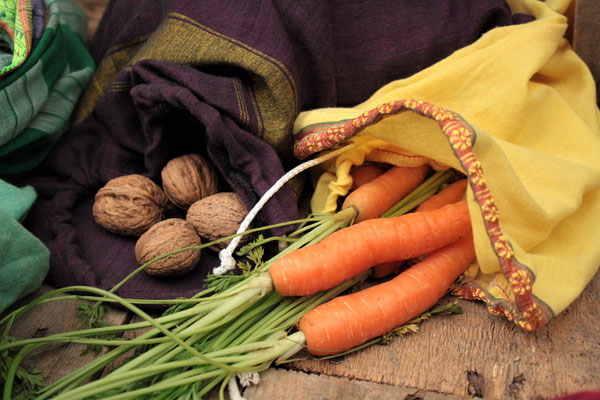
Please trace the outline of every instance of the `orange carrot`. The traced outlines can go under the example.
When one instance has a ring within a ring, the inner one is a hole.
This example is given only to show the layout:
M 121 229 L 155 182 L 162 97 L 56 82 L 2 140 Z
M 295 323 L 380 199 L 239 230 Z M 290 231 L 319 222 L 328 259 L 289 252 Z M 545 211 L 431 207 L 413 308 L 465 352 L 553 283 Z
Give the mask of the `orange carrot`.
M 437 194 L 429 198 L 420 204 L 415 210 L 415 212 L 424 211 L 429 211 L 441 208 L 443 206 L 457 202 L 461 199 L 466 189 L 468 183 L 467 179 L 462 179 L 447 186 Z M 372 276 L 375 278 L 381 278 L 387 276 L 400 270 L 405 260 L 399 260 L 374 266 Z
M 355 222 L 359 222 L 373 218 L 377 218 L 417 187 L 424 179 L 429 169 L 429 165 L 423 165 L 418 167 L 393 167 L 372 181 L 360 187 L 360 190 L 355 190 L 347 196 L 341 208 L 344 209 L 354 206 L 359 211 Z
M 459 202 L 432 211 L 407 214 L 391 218 L 379 218 L 368 220 L 334 232 L 318 243 L 299 249 L 287 254 L 274 262 L 269 270 L 277 292 L 285 296 L 309 295 L 332 287 L 380 263 L 408 259 L 425 254 L 454 242 L 471 231 L 470 217 L 466 202 Z
M 437 194 L 427 199 L 418 206 L 415 211 L 428 211 L 439 208 L 447 204 L 455 203 L 461 199 L 467 188 L 468 180 L 466 179 L 462 179 L 460 180 L 448 185 Z
M 353 190 L 364 185 L 365 184 L 370 182 L 381 175 L 387 170 L 374 164 L 363 164 L 353 168 L 350 172 L 353 182 L 351 188 Z
M 311 310 L 300 320 L 299 329 L 305 334 L 308 350 L 315 355 L 327 355 L 342 352 L 388 332 L 431 308 L 443 296 L 450 286 L 467 268 L 475 256 L 472 235 L 468 234 L 463 238 L 443 248 L 434 251 L 423 260 L 391 280 L 349 295 L 338 297 Z

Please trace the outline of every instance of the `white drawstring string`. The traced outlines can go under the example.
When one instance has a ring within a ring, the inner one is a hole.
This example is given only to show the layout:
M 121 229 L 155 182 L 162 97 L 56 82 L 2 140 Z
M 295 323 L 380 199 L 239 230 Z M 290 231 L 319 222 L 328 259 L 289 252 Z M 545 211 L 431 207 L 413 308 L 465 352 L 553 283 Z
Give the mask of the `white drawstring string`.
M 286 183 L 292 178 L 301 172 L 309 168 L 324 162 L 354 147 L 355 145 L 351 144 L 340 149 L 327 153 L 312 160 L 302 163 L 286 173 L 266 192 L 248 214 L 242 222 L 237 233 L 245 232 L 254 218 L 270 198 Z M 236 262 L 233 256 L 233 253 L 241 240 L 242 236 L 238 236 L 233 238 L 229 245 L 219 253 L 219 258 L 221 262 L 220 266 L 213 269 L 213 275 L 222 275 L 235 268 Z
M 245 400 L 241 393 L 237 384 L 236 379 L 239 379 L 240 384 L 244 387 L 247 387 L 251 385 L 255 385 L 260 382 L 260 378 L 258 372 L 247 372 L 245 373 L 239 373 L 234 376 L 229 380 L 228 385 L 228 389 L 229 395 L 231 400 Z

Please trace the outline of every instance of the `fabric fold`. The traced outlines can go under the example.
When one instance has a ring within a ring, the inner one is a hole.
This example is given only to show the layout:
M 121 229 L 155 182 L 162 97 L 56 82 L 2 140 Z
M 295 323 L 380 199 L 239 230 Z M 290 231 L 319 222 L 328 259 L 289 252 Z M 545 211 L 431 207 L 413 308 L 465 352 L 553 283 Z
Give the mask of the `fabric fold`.
M 28 212 L 36 197 L 34 190 L 30 187 L 18 188 L 0 179 L 0 253 L 2 257 L 0 261 L 0 313 L 20 298 L 30 293 L 39 287 L 48 272 L 49 264 L 49 252 L 42 242 L 25 229 L 21 224 Z

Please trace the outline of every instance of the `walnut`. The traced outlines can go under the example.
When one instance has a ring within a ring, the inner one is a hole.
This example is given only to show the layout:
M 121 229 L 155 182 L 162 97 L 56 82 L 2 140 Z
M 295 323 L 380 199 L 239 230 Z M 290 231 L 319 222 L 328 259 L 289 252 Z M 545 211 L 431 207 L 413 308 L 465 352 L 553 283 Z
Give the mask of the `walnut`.
M 139 238 L 135 247 L 135 255 L 138 262 L 142 265 L 161 255 L 180 249 L 191 246 L 197 246 L 201 244 L 201 240 L 194 228 L 189 222 L 179 218 L 171 218 L 160 222 L 154 225 Z M 147 273 L 156 276 L 172 276 L 185 274 L 193 269 L 199 262 L 201 255 L 201 249 L 194 249 L 177 253 L 157 261 L 151 264 L 144 269 Z
M 188 154 L 170 160 L 163 169 L 161 173 L 163 188 L 164 192 L 173 204 L 182 209 L 187 210 L 191 204 L 205 197 L 218 192 L 218 177 L 212 165 L 205 159 L 197 154 Z
M 114 233 L 125 235 L 140 235 L 153 225 L 163 219 L 163 209 L 168 201 L 160 187 L 148 178 L 137 174 L 133 174 L 115 178 L 106 183 L 96 194 L 92 210 L 95 221 L 104 228 Z
M 222 192 L 204 198 L 191 205 L 187 213 L 186 218 L 195 228 L 199 236 L 209 241 L 213 241 L 236 233 L 241 223 L 249 211 L 238 195 L 232 192 Z M 215 250 L 223 249 L 228 245 L 230 241 L 225 241 L 209 247 Z M 246 242 L 249 236 L 243 236 L 241 242 Z

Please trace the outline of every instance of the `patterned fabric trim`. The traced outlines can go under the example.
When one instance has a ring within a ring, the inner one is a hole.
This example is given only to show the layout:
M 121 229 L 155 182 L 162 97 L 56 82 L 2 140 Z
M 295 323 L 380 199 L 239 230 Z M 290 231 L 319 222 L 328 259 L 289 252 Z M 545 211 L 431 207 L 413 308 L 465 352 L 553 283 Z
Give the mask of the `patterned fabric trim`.
M 309 125 L 296 134 L 295 139 L 294 153 L 297 158 L 303 159 L 316 152 L 328 149 L 340 142 L 354 136 L 367 127 L 374 124 L 387 117 L 407 111 L 413 112 L 436 121 L 447 138 L 452 149 L 468 177 L 475 199 L 479 205 L 487 233 L 502 270 L 514 293 L 515 301 L 509 302 L 496 298 L 472 281 L 464 283 L 453 290 L 454 294 L 462 298 L 473 300 L 477 299 L 486 302 L 492 314 L 503 315 L 525 330 L 534 331 L 547 323 L 555 315 L 546 304 L 532 293 L 532 287 L 535 277 L 531 270 L 516 259 L 511 245 L 500 229 L 498 211 L 487 185 L 481 163 L 475 158 L 472 149 L 476 136 L 475 130 L 456 113 L 424 101 L 408 99 L 383 104 L 352 119 L 335 122 L 329 122 Z
M 8 65 L 0 66 L 0 78 L 22 65 L 30 54 L 32 49 L 32 8 L 30 0 L 5 0 L 0 7 L 0 30 L 6 31 L 12 41 L 13 53 L 12 61 Z

